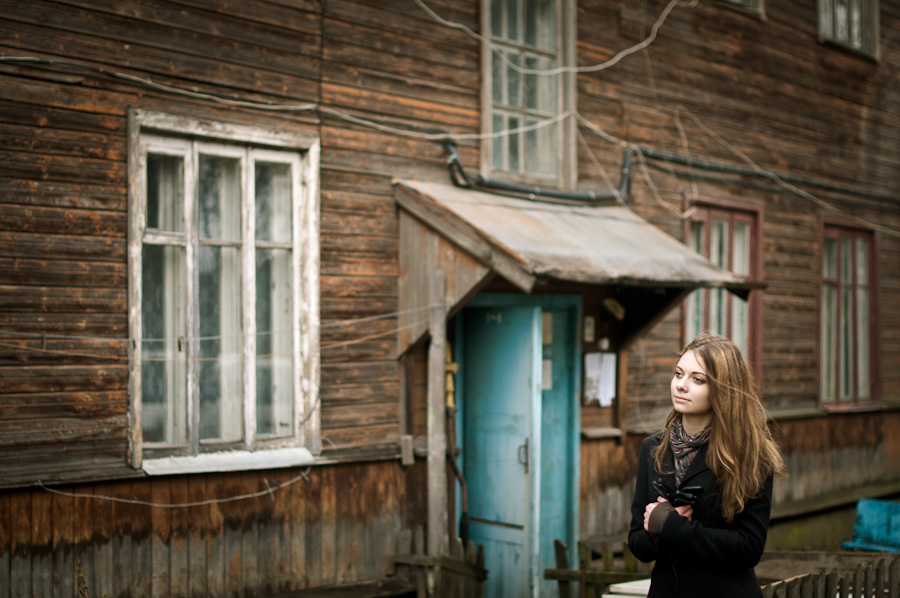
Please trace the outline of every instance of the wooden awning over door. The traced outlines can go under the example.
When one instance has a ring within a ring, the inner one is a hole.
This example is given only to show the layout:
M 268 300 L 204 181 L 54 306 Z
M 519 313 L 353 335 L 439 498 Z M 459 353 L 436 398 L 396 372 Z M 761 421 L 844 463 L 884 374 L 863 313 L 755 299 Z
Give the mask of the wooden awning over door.
M 395 197 L 400 207 L 399 288 L 400 331 L 398 337 L 398 354 L 404 353 L 429 330 L 428 312 L 434 308 L 433 276 L 441 272 L 443 295 L 441 310 L 448 318 L 495 276 L 500 276 L 525 293 L 530 293 L 538 279 L 638 288 L 653 293 L 660 289 L 677 290 L 669 297 L 680 297 L 698 287 L 722 287 L 743 295 L 756 285 L 717 266 L 624 207 L 589 207 L 545 203 L 470 190 L 442 184 L 403 180 L 395 183 Z M 659 314 L 643 314 L 648 322 Z M 668 305 L 659 304 L 657 310 L 668 309 Z

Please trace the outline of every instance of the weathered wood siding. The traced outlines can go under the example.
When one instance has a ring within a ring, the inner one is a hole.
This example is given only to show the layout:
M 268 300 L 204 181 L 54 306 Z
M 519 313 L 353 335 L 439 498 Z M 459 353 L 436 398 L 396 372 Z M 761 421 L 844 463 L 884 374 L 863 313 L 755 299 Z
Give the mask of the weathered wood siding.
M 838 418 L 828 417 L 806 420 L 789 420 L 778 422 L 777 431 L 784 454 L 789 476 L 776 482 L 776 501 L 780 503 L 801 503 L 862 486 L 877 486 L 900 479 L 900 442 L 895 431 L 900 423 L 900 412 L 880 413 L 876 418 L 869 414 L 853 414 Z
M 252 1 L 226 6 L 204 0 L 121 2 L 0 2 L 0 56 L 32 56 L 80 65 L 61 68 L 0 61 L 0 423 L 0 486 L 72 482 L 55 488 L 98 498 L 70 498 L 35 488 L 0 493 L 0 596 L 73 596 L 81 580 L 95 596 L 241 596 L 378 579 L 387 574 L 387 556 L 401 529 L 424 524 L 424 464 L 403 468 L 397 460 L 328 465 L 329 459 L 367 459 L 365 447 L 395 443 L 399 434 L 399 370 L 396 358 L 398 233 L 392 181 L 395 176 L 446 177 L 440 144 L 382 132 L 319 111 L 256 111 L 163 91 L 96 72 L 93 67 L 206 93 L 288 105 L 313 103 L 405 128 L 447 126 L 473 131 L 478 128 L 478 45 L 459 48 L 454 40 L 466 37 L 435 23 L 424 12 L 391 2 Z M 217 505 L 167 509 L 108 501 L 100 495 L 163 503 L 180 503 L 256 492 L 298 473 L 293 470 L 140 479 L 126 464 L 128 426 L 127 365 L 127 109 L 140 108 L 200 119 L 313 133 L 321 138 L 321 390 L 324 463 L 310 470 L 309 479 L 264 497 Z M 477 4 L 460 8 L 446 2 L 433 4 L 449 16 L 477 28 Z
M 172 503 L 257 490 L 291 471 L 114 481 L 136 475 L 127 465 L 127 109 L 140 108 L 202 119 L 315 133 L 321 140 L 321 270 L 322 432 L 326 455 L 395 444 L 399 433 L 424 431 L 421 349 L 410 358 L 408 396 L 401 415 L 401 372 L 396 358 L 398 230 L 393 178 L 448 181 L 441 144 L 415 135 L 444 129 L 469 134 L 480 131 L 481 45 L 463 32 L 437 23 L 410 0 L 254 0 L 225 4 L 211 0 L 33 0 L 0 0 L 0 54 L 73 62 L 65 68 L 0 60 L 0 439 L 0 486 L 95 480 L 94 486 L 66 486 L 73 491 Z M 900 62 L 900 0 L 881 0 L 881 62 L 876 62 L 817 41 L 815 4 L 809 0 L 768 2 L 765 22 L 713 0 L 675 8 L 651 46 L 607 70 L 577 75 L 577 111 L 589 122 L 630 143 L 746 166 L 725 141 L 765 168 L 893 194 L 900 169 L 895 73 Z M 93 595 L 227 594 L 372 579 L 384 573 L 383 549 L 403 524 L 422 523 L 424 471 L 386 463 L 319 466 L 289 490 L 290 505 L 263 497 L 248 502 L 168 511 L 95 499 L 66 499 L 34 488 L 0 493 L 0 596 L 73 590 L 80 570 Z M 684 235 L 680 213 L 695 195 L 763 208 L 763 384 L 772 408 L 813 408 L 816 404 L 819 232 L 825 209 L 764 179 L 694 171 L 680 177 L 635 164 L 630 206 L 678 239 Z M 682 343 L 680 317 L 675 311 L 628 351 L 626 439 L 584 440 L 581 451 L 581 531 L 584 536 L 621 531 L 641 435 L 663 421 L 674 353 Z M 780 495 L 784 500 L 805 499 L 834 464 L 866 467 L 829 478 L 831 488 L 896 478 L 900 449 L 888 431 L 898 416 L 893 412 L 791 419 L 786 455 L 795 471 Z M 578 64 L 597 64 L 645 38 L 667 2 L 577 0 Z M 900 238 L 878 233 L 881 398 L 900 399 Z M 623 149 L 580 127 L 578 186 L 605 190 L 618 176 Z M 893 231 L 900 230 L 898 202 L 812 191 L 831 205 Z M 290 105 L 319 104 L 323 111 L 246 109 L 170 92 L 99 72 L 96 68 L 206 93 Z M 427 0 L 442 17 L 479 31 L 479 1 Z M 464 141 L 459 150 L 466 168 L 477 172 L 478 141 Z M 414 133 L 399 134 L 350 122 L 342 112 Z M 590 425 L 602 427 L 622 421 L 617 414 L 589 412 Z M 270 541 L 292 544 L 281 560 L 269 553 Z
M 0 327 L 4 332 L 0 353 L 0 446 L 17 450 L 0 452 L 0 466 L 11 482 L 130 475 L 124 464 L 127 429 L 127 334 L 126 275 L 126 109 L 135 107 L 234 123 L 287 128 L 319 134 L 322 142 L 321 207 L 322 430 L 326 449 L 394 443 L 398 436 L 399 371 L 396 358 L 398 230 L 391 180 L 398 176 L 446 177 L 443 148 L 435 142 L 380 131 L 315 111 L 251 111 L 157 90 L 75 67 L 48 70 L 25 63 L 0 62 L 0 132 L 3 142 L 0 200 Z M 420 10 L 390 2 L 248 2 L 222 11 L 208 2 L 76 2 L 12 4 L 3 12 L 3 55 L 48 58 L 138 76 L 197 91 L 289 105 L 312 102 L 405 129 L 447 127 L 473 132 L 478 126 L 478 44 L 457 45 L 460 34 L 436 23 Z M 434 2 L 447 16 L 477 28 L 477 2 L 462 8 Z M 7 331 L 66 336 L 63 340 L 10 335 Z
M 881 387 L 884 400 L 900 400 L 900 347 L 897 340 L 900 316 L 894 296 L 900 284 L 900 199 L 896 195 L 900 140 L 896 126 L 900 108 L 893 97 L 893 69 L 900 59 L 900 8 L 895 2 L 881 2 L 881 59 L 880 63 L 817 40 L 815 6 L 808 2 L 767 3 L 767 21 L 729 8 L 723 2 L 707 2 L 690 9 L 676 7 L 650 48 L 601 73 L 579 76 L 579 112 L 606 131 L 635 144 L 732 165 L 750 166 L 737 152 L 764 168 L 893 196 L 886 200 L 804 188 L 840 212 L 832 211 L 760 177 L 735 177 L 696 169 L 678 178 L 660 170 L 635 168 L 634 209 L 677 238 L 684 238 L 683 224 L 677 215 L 689 207 L 694 193 L 706 199 L 739 203 L 763 209 L 763 327 L 762 366 L 764 391 L 771 407 L 815 407 L 818 393 L 818 312 L 821 222 L 823 217 L 857 218 L 890 231 L 878 234 Z M 639 6 L 618 2 L 584 6 L 579 16 L 580 57 L 586 62 L 598 62 L 646 36 L 665 5 L 660 2 Z M 679 314 L 675 313 L 631 352 L 629 420 L 660 420 L 654 407 L 664 397 L 671 353 L 681 342 Z M 604 165 L 615 164 L 621 149 L 585 132 L 592 151 Z M 582 186 L 605 186 L 597 167 L 582 158 Z M 612 19 L 620 28 L 591 26 Z M 648 173 L 659 193 L 652 193 L 645 178 Z
M 300 470 L 165 477 L 121 482 L 57 487 L 58 494 L 41 489 L 7 491 L 0 496 L 0 596 L 72 597 L 84 586 L 91 596 L 121 596 L 144 597 L 272 595 L 281 592 L 381 578 L 388 573 L 390 551 L 397 545 L 399 530 L 412 528 L 420 515 L 415 506 L 421 499 L 424 467 L 404 468 L 395 461 L 312 468 L 303 480 Z M 147 506 L 198 503 L 263 492 L 262 496 L 233 501 L 172 508 Z
M 880 63 L 817 40 L 815 2 L 792 0 L 766 3 L 766 21 L 714 1 L 674 9 L 651 46 L 605 71 L 578 75 L 578 112 L 610 135 L 655 149 L 738 166 L 749 166 L 726 143 L 763 168 L 890 195 L 886 201 L 804 187 L 836 209 L 889 231 L 876 233 L 878 275 L 880 397 L 890 405 L 900 400 L 900 307 L 895 298 L 900 287 L 900 198 L 895 191 L 900 169 L 900 107 L 895 98 L 895 69 L 900 60 L 900 3 L 880 1 L 881 57 Z M 822 218 L 836 214 L 761 177 L 740 177 L 673 165 L 647 169 L 634 165 L 631 203 L 636 211 L 676 238 L 684 238 L 683 212 L 695 197 L 759 207 L 762 213 L 763 279 L 762 388 L 772 411 L 817 408 L 820 240 Z M 638 440 L 661 424 L 670 409 L 668 386 L 676 354 L 683 342 L 680 310 L 676 310 L 628 350 L 626 421 L 631 433 L 623 446 L 612 440 L 583 441 L 581 459 L 581 531 L 584 536 L 617 534 L 626 528 Z M 790 478 L 778 481 L 777 502 L 801 501 L 861 485 L 898 479 L 896 443 L 888 432 L 899 415 L 893 411 L 778 420 Z M 618 2 L 579 2 L 578 25 L 579 65 L 597 64 L 645 38 L 666 4 Z M 607 179 L 616 183 L 623 149 L 582 128 L 589 149 L 579 148 L 580 187 L 608 189 Z M 665 170 L 670 167 L 684 176 L 676 177 Z

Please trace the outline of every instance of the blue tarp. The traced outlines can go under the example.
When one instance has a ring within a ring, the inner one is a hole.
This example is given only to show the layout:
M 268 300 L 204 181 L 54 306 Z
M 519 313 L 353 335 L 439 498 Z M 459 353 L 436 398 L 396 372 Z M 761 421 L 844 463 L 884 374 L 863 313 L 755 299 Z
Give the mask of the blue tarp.
M 857 513 L 853 530 L 853 539 L 842 543 L 842 548 L 852 550 L 900 552 L 900 503 L 873 499 L 860 499 L 857 504 Z

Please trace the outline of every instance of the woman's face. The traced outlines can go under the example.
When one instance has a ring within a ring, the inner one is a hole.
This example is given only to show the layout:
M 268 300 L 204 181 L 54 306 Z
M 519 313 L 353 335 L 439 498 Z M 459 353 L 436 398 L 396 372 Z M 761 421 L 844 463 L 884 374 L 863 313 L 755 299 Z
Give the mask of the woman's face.
M 682 421 L 686 431 L 690 434 L 696 434 L 712 421 L 712 407 L 709 394 L 708 378 L 705 367 L 700 356 L 692 350 L 684 353 L 677 363 L 671 384 L 671 397 L 674 410 L 682 415 Z

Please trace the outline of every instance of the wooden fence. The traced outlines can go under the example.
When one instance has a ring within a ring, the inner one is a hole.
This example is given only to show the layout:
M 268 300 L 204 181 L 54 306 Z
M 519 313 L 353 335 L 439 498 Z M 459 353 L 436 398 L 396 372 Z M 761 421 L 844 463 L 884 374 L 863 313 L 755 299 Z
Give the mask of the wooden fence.
M 569 598 L 571 594 L 571 583 L 577 582 L 579 590 L 577 595 L 583 597 L 598 596 L 609 584 L 646 578 L 650 575 L 649 566 L 639 562 L 622 542 L 617 547 L 607 542 L 600 543 L 601 568 L 595 566 L 592 548 L 583 542 L 578 542 L 577 547 L 578 569 L 568 569 L 568 547 L 560 539 L 554 539 L 557 568 L 544 570 L 544 578 L 559 581 L 559 598 Z
M 900 594 L 900 555 L 881 553 L 823 553 L 830 555 L 838 566 L 810 573 L 803 573 L 790 578 L 774 581 L 763 586 L 763 598 L 898 598 Z M 812 561 L 807 555 L 786 552 L 767 555 L 768 559 L 777 559 L 782 555 L 785 560 L 778 564 L 782 567 L 803 567 L 802 563 Z M 852 561 L 857 561 L 854 568 Z M 823 554 L 819 552 L 820 560 Z
M 755 571 L 762 582 L 763 598 L 900 598 L 900 554 L 861 552 L 823 552 L 767 551 Z M 555 539 L 557 569 L 546 569 L 543 577 L 559 581 L 559 598 L 568 598 L 572 595 L 571 586 L 573 582 L 578 584 L 578 597 L 599 596 L 611 584 L 650 577 L 650 567 L 637 561 L 624 544 L 613 545 L 604 541 L 599 545 L 601 559 L 595 562 L 592 548 L 582 542 L 578 543 L 578 568 L 569 569 L 566 544 Z
M 484 550 L 482 544 L 477 547 L 470 541 L 465 546 L 460 538 L 454 538 L 450 544 L 450 555 L 432 556 L 424 554 L 424 532 L 422 527 L 417 527 L 414 533 L 407 530 L 401 531 L 398 538 L 398 553 L 391 556 L 391 563 L 395 574 L 408 575 L 415 580 L 417 598 L 481 598 L 483 594 L 483 587 L 488 575 L 485 565 Z

